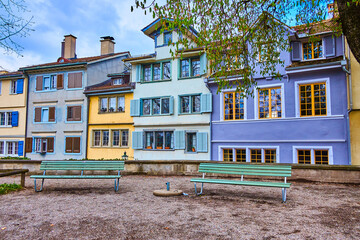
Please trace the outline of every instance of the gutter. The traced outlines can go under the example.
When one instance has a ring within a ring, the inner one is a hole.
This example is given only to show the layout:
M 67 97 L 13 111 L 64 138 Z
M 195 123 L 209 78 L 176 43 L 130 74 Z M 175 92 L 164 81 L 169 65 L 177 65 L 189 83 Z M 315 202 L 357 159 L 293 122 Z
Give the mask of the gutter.
M 313 68 L 318 68 L 322 67 L 331 66 L 342 65 L 343 60 L 339 61 L 337 61 L 328 63 L 324 63 L 312 65 L 308 65 L 295 67 L 285 68 L 286 71 L 289 72 L 297 70 L 299 70 Z
M 33 67 L 25 68 L 27 67 L 23 68 L 20 68 L 19 70 L 24 72 L 25 71 L 38 70 L 52 68 L 60 67 L 64 67 L 80 65 L 87 65 L 87 62 L 80 62 L 78 63 L 74 63 L 60 64 L 44 66 Z

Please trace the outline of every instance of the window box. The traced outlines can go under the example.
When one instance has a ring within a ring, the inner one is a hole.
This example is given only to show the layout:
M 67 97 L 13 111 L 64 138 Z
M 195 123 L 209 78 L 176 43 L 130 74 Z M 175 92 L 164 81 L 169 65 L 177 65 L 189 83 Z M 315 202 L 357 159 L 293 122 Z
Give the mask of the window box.
M 110 107 L 112 108 L 109 108 L 109 112 L 114 112 L 114 108 Z

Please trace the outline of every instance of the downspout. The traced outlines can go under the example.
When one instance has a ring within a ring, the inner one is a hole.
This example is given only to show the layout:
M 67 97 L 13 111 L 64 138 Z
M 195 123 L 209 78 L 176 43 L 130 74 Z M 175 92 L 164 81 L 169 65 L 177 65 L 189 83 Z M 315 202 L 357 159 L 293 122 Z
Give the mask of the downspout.
M 86 135 L 85 150 L 85 159 L 88 159 L 88 141 L 89 135 L 88 137 L 89 133 L 89 113 L 90 109 L 89 111 L 90 104 L 89 103 L 90 101 L 89 96 L 86 96 L 87 100 L 87 112 L 86 127 Z
M 352 91 L 352 87 L 351 70 L 351 66 L 349 62 L 348 66 L 349 64 L 349 70 L 345 68 L 348 62 L 345 56 L 345 40 L 344 36 L 342 36 L 343 46 L 343 60 L 341 61 L 342 69 L 347 75 L 348 76 L 349 96 L 349 109 L 347 109 L 347 115 L 346 113 L 347 123 L 347 131 L 348 151 L 348 161 L 350 166 L 352 161 L 351 151 L 351 147 L 350 130 L 350 118 L 349 116 L 353 106 Z M 350 60 L 350 51 L 349 46 L 347 46 L 348 53 L 348 57 Z
M 210 162 L 212 159 L 211 160 L 212 156 L 211 158 L 212 155 L 212 114 L 213 114 L 211 111 L 210 116 L 210 125 L 209 138 L 210 148 L 209 146 L 210 156 Z M 212 95 L 212 92 L 209 86 L 208 85 L 208 78 L 204 78 L 205 85 L 209 90 L 209 91 Z M 212 100 L 212 96 L 211 99 Z M 212 101 L 211 102 L 212 105 Z
M 26 104 L 25 109 L 26 107 L 25 124 L 25 134 L 24 149 L 23 148 L 24 153 L 24 157 L 26 157 L 27 154 L 26 149 L 27 130 L 28 126 L 28 114 L 29 98 L 30 81 L 29 75 L 23 70 L 24 71 L 22 71 L 25 76 L 26 79 L 27 77 L 27 81 L 26 98 Z

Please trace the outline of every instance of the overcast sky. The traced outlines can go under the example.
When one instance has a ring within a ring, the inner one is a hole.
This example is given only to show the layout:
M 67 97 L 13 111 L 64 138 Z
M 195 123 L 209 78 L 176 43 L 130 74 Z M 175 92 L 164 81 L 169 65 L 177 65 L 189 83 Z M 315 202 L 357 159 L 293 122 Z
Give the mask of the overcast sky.
M 105 36 L 111 36 L 115 38 L 115 52 L 130 51 L 132 55 L 150 53 L 154 51 L 154 47 L 153 40 L 141 32 L 141 29 L 153 21 L 152 16 L 148 15 L 145 16 L 140 10 L 132 12 L 130 10 L 131 5 L 134 4 L 134 0 L 25 0 L 30 12 L 27 14 L 34 17 L 34 24 L 32 27 L 35 31 L 31 32 L 27 38 L 16 39 L 24 48 L 22 53 L 23 57 L 18 56 L 15 54 L 7 54 L 1 53 L 0 62 L 0 66 L 9 71 L 15 71 L 20 67 L 56 61 L 61 52 L 61 44 L 64 35 L 71 34 L 77 37 L 76 52 L 78 57 L 84 57 L 100 55 L 100 37 Z

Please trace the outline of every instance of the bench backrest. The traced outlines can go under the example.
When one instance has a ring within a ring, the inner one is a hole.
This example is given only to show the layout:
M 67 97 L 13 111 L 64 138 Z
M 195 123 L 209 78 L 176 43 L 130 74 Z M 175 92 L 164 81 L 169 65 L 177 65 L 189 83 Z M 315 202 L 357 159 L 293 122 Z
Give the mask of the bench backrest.
M 206 173 L 228 174 L 245 175 L 269 176 L 290 177 L 291 175 L 291 166 L 281 165 L 261 165 L 239 164 L 214 163 L 200 163 L 199 172 Z
M 112 170 L 116 171 L 120 170 L 124 170 L 124 161 L 42 161 L 40 168 L 40 170 L 78 170 L 82 171 L 87 170 Z

